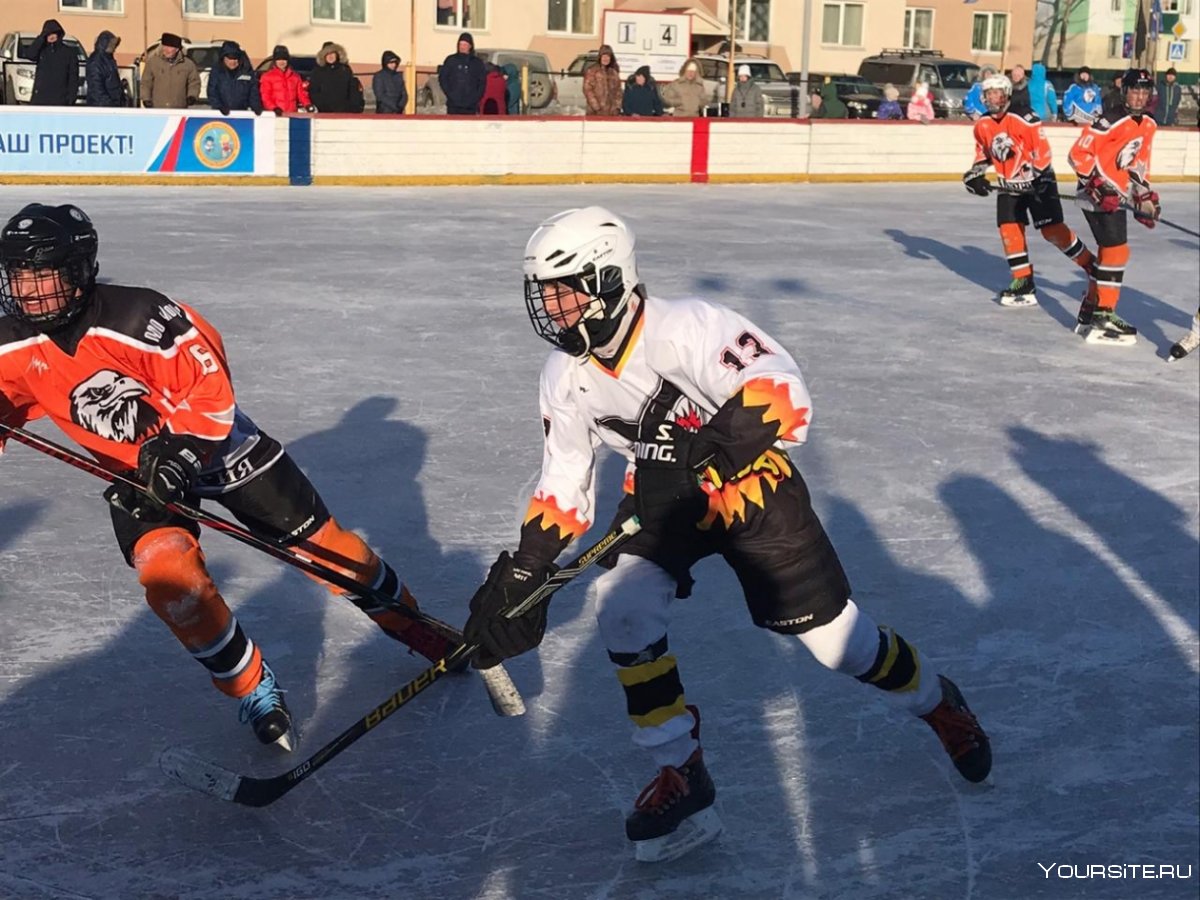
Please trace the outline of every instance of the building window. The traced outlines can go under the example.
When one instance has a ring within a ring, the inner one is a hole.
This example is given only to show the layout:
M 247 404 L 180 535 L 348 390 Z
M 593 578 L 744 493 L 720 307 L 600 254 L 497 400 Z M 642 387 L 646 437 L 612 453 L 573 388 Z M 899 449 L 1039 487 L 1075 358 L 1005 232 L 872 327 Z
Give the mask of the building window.
M 1123 50 L 1123 37 L 1120 35 L 1112 35 L 1108 37 L 1108 57 L 1116 59 L 1121 58 Z
M 1191 15 L 1193 8 L 1193 0 L 1161 0 L 1162 13 L 1171 14 Z
M 1005 47 L 1007 32 L 1007 13 L 975 13 L 973 17 L 972 51 L 1002 53 Z
M 183 5 L 184 15 L 226 18 L 242 18 L 242 0 L 184 0 Z
M 313 21 L 359 24 L 366 24 L 366 0 L 311 0 L 311 17 Z
M 862 47 L 864 5 L 857 3 L 825 3 L 823 8 L 822 37 L 822 44 L 858 47 Z
M 1112 12 L 1120 12 L 1122 8 L 1122 0 L 1111 0 L 1111 8 L 1110 6 Z
M 595 34 L 595 0 L 548 0 L 548 8 L 547 31 L 574 34 Z
M 88 11 L 122 13 L 124 0 L 59 0 L 58 8 L 63 11 L 72 11 L 81 10 Z
M 741 0 L 738 11 L 738 37 L 752 42 L 770 42 L 770 0 Z
M 910 49 L 932 49 L 933 9 L 906 9 L 905 13 L 903 47 Z

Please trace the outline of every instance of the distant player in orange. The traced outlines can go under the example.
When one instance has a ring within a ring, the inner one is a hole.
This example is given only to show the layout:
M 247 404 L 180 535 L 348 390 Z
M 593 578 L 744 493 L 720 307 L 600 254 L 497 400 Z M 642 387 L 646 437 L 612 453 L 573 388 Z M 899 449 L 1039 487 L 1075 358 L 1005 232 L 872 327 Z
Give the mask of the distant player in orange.
M 152 499 L 133 490 L 112 488 L 107 492 L 116 539 L 127 562 L 136 569 L 150 607 L 209 674 L 218 690 L 240 701 L 240 720 L 250 723 L 259 741 L 292 750 L 292 720 L 273 672 L 224 601 L 207 571 L 196 524 L 164 509 L 170 502 L 214 498 L 255 533 L 291 546 L 412 607 L 416 605 L 391 567 L 354 534 L 343 529 L 327 510 L 319 494 L 278 441 L 265 434 L 238 408 L 220 335 L 192 309 L 150 289 L 96 283 L 98 236 L 89 218 L 78 207 L 29 204 L 0 230 L 0 419 L 14 426 L 45 416 L 101 462 L 118 471 L 132 473 L 150 489 Z M 345 594 L 389 635 L 436 661 L 450 650 L 445 637 L 367 598 Z
M 1090 342 L 1114 345 L 1135 344 L 1137 329 L 1120 318 L 1115 311 L 1129 255 L 1126 209 L 1131 210 L 1138 222 L 1153 229 L 1161 213 L 1160 199 L 1149 183 L 1151 147 L 1157 125 L 1147 110 L 1154 82 L 1147 69 L 1129 69 L 1121 78 L 1123 106 L 1111 110 L 1083 131 L 1070 152 L 1069 161 L 1079 179 L 1078 199 L 1098 244 L 1098 259 L 1093 269 L 1093 277 L 1080 308 L 1076 330 Z
M 983 100 L 989 113 L 977 120 L 974 129 L 976 152 L 974 165 L 962 177 L 968 191 L 985 198 L 991 190 L 985 175 L 990 165 L 998 175 L 997 222 L 1012 276 L 1011 284 L 999 296 L 999 304 L 1010 307 L 1032 306 L 1037 303 L 1033 272 L 1027 249 L 1025 231 L 1030 215 L 1036 229 L 1078 266 L 1089 272 L 1094 256 L 1065 223 L 1049 147 L 1040 119 L 1032 113 L 1019 115 L 1011 111 L 1012 82 L 1003 74 L 993 74 L 982 82 Z

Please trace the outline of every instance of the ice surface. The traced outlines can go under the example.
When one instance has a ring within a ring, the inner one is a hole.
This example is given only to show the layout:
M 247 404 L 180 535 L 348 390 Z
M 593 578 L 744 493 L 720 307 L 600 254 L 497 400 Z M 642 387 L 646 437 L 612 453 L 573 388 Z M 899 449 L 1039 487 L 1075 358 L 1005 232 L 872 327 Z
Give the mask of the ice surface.
M 622 694 L 595 632 L 591 596 L 575 588 L 554 599 L 544 648 L 509 666 L 530 707 L 524 719 L 496 718 L 476 678 L 439 683 L 274 806 L 255 811 L 199 796 L 162 775 L 156 757 L 178 743 L 237 771 L 274 776 L 290 761 L 261 747 L 147 607 L 114 545 L 98 481 L 14 444 L 0 463 L 0 893 L 5 898 L 844 898 L 1195 898 L 1198 884 L 1198 480 L 1198 360 L 1166 365 L 1160 358 L 1189 325 L 1200 277 L 1196 240 L 1130 224 L 1133 255 L 1120 310 L 1143 334 L 1135 348 L 1091 347 L 1070 332 L 1084 279 L 1063 256 L 1031 232 L 1042 306 L 1009 311 L 989 299 L 1008 279 L 991 206 L 950 184 L 912 185 L 370 189 L 3 188 L 0 215 L 31 201 L 81 203 L 100 227 L 104 278 L 153 286 L 196 305 L 223 331 L 244 409 L 291 448 L 340 518 L 381 548 L 432 613 L 457 624 L 494 554 L 511 543 L 541 457 L 535 378 L 548 347 L 533 335 L 521 303 L 520 265 L 524 240 L 544 215 L 599 201 L 628 216 L 640 235 L 642 276 L 658 296 L 700 295 L 739 308 L 794 350 L 816 400 L 812 441 L 795 456 L 865 608 L 907 636 L 959 683 L 994 738 L 995 788 L 973 789 L 954 774 L 931 732 L 872 690 L 821 668 L 797 643 L 753 628 L 731 573 L 707 561 L 671 632 L 689 699 L 703 707 L 706 750 L 727 832 L 706 852 L 655 868 L 635 864 L 621 819 L 653 771 L 629 742 Z M 275 668 L 304 731 L 298 762 L 421 669 L 352 608 L 334 603 L 304 577 L 213 533 L 204 540 L 216 580 Z M 1037 863 L 1191 865 L 1191 879 L 1099 881 L 1048 879 Z M 1200 196 L 1195 186 L 1164 186 L 1164 214 L 1196 230 Z M 602 464 L 604 524 L 619 490 L 620 465 Z

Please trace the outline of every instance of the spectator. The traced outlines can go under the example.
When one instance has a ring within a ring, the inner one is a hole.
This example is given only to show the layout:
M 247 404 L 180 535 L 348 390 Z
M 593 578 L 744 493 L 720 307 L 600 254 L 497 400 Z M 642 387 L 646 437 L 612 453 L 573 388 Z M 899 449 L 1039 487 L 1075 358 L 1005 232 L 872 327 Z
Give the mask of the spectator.
M 1029 82 L 1029 87 L 1032 109 L 1033 113 L 1044 122 L 1052 122 L 1058 120 L 1058 104 L 1057 95 L 1052 84 L 1047 79 L 1045 66 L 1040 63 L 1034 63 L 1032 67 L 1032 75 Z
M 446 57 L 438 73 L 439 84 L 446 97 L 447 115 L 476 115 L 486 90 L 487 72 L 484 62 L 474 54 L 474 42 L 471 33 L 463 32 L 459 37 L 456 51 Z
M 490 63 L 485 63 L 485 92 L 478 109 L 479 115 L 507 115 L 507 83 L 502 70 L 497 65 Z
M 227 116 L 233 110 L 251 110 L 258 116 L 263 110 L 257 76 L 247 55 L 236 41 L 224 41 L 221 47 L 219 63 L 210 72 L 208 84 L 207 97 L 210 106 Z
M 1111 122 L 1115 121 L 1125 115 L 1125 106 L 1122 85 L 1122 77 L 1119 73 L 1113 77 L 1112 85 L 1104 94 L 1102 100 L 1102 115 Z
M 664 88 L 662 92 L 662 100 L 665 105 L 673 108 L 673 115 L 679 117 L 699 117 L 707 104 L 708 96 L 700 75 L 700 67 L 697 60 L 690 58 L 681 67 L 679 77 Z
M 731 98 L 729 110 L 729 116 L 733 118 L 761 118 L 765 116 L 765 101 L 760 87 L 751 78 L 751 70 L 748 65 L 742 64 L 737 68 L 737 80 Z
M 892 84 L 888 83 L 884 87 L 883 91 L 885 99 L 877 111 L 877 118 L 883 120 L 904 120 L 904 113 L 898 101 L 899 97 L 899 90 Z
M 980 68 L 977 78 L 964 99 L 964 110 L 972 120 L 977 120 L 988 113 L 983 96 L 983 83 L 985 79 L 995 74 L 997 70 L 994 66 L 985 65 Z
M 520 115 L 522 93 L 520 72 L 514 63 L 505 63 L 500 67 L 506 78 L 506 98 L 508 115 Z
M 326 42 L 318 52 L 317 65 L 310 78 L 308 88 L 311 99 L 318 112 L 329 113 L 362 113 L 365 105 L 362 86 L 348 64 L 346 52 L 342 46 L 333 42 Z
M 30 58 L 36 65 L 31 101 L 31 105 L 54 106 L 67 106 L 76 104 L 79 83 L 78 58 L 75 48 L 64 43 L 65 31 L 56 19 L 48 19 L 44 23 L 40 33 L 31 46 Z
M 808 118 L 813 119 L 848 119 L 848 112 L 847 108 L 837 95 L 836 86 L 831 82 L 825 82 L 819 85 L 814 84 L 811 89 L 810 100 L 810 110 Z
M 271 110 L 278 116 L 302 110 L 310 112 L 314 111 L 306 82 L 290 64 L 290 52 L 286 46 L 279 45 L 274 48 L 272 56 L 273 66 L 259 77 L 259 90 L 263 109 Z
M 86 102 L 88 106 L 107 107 L 122 107 L 126 105 L 126 93 L 113 55 L 121 39 L 109 31 L 103 30 L 97 36 L 92 54 L 88 58 L 86 66 Z
M 1177 73 L 1175 67 L 1167 69 L 1157 85 L 1157 97 L 1155 109 L 1155 117 L 1159 124 L 1165 126 L 1173 126 L 1177 124 L 1178 110 L 1181 100 L 1181 86 L 1177 82 Z
M 933 121 L 935 117 L 929 90 L 928 82 L 921 81 L 916 84 L 915 92 L 910 99 L 907 106 L 906 118 L 911 121 L 915 121 L 927 124 Z
M 401 58 L 391 50 L 385 50 L 381 57 L 381 69 L 373 76 L 372 85 L 375 97 L 377 114 L 405 114 L 408 103 L 408 91 L 404 76 L 399 69 Z
M 1023 116 L 1033 112 L 1030 93 L 1030 83 L 1024 67 L 1020 65 L 1014 65 L 1010 72 L 1010 79 L 1013 85 L 1009 111 L 1019 116 Z
M 1063 103 L 1063 113 L 1066 120 L 1083 125 L 1089 125 L 1100 116 L 1102 109 L 1101 90 L 1092 79 L 1089 67 L 1083 66 L 1078 69 L 1073 83 L 1064 94 Z
M 627 80 L 622 100 L 621 115 L 637 117 L 658 117 L 664 114 L 663 103 L 659 93 L 657 84 L 651 74 L 650 66 L 642 66 Z
M 587 68 L 583 77 L 583 89 L 586 100 L 587 112 L 588 116 L 616 116 L 620 113 L 623 88 L 618 65 L 611 46 L 605 44 L 600 47 L 598 53 L 598 61 Z
M 148 55 L 143 69 L 140 93 L 142 104 L 148 108 L 185 108 L 198 102 L 201 87 L 199 71 L 195 63 L 182 52 L 182 40 L 177 34 L 163 33 L 158 51 Z

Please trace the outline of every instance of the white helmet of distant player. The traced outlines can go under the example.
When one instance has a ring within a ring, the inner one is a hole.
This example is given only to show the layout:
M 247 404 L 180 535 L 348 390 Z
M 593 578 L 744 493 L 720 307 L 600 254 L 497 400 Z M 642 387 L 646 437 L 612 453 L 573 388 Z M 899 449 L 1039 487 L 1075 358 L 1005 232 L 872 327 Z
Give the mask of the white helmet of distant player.
M 990 114 L 997 114 L 1007 110 L 1011 102 L 1013 88 L 1011 80 L 1003 74 L 995 73 L 985 78 L 982 83 L 982 91 L 984 104 Z M 998 103 L 988 99 L 988 93 L 993 90 L 997 90 L 1003 93 L 1004 100 Z
M 573 356 L 586 357 L 592 348 L 606 343 L 616 333 L 638 281 L 634 233 L 621 218 L 603 207 L 595 206 L 564 211 L 542 222 L 527 243 L 524 260 L 525 294 L 529 316 L 538 335 Z

